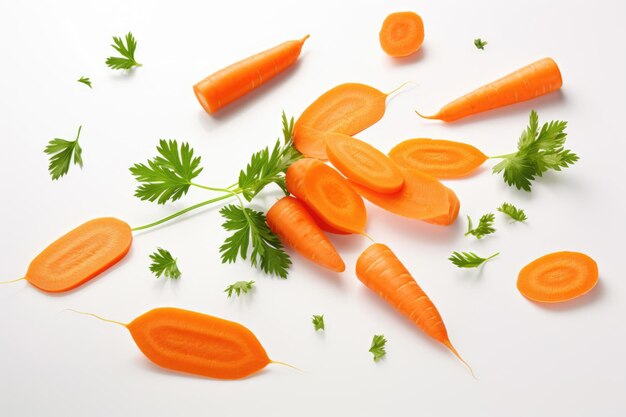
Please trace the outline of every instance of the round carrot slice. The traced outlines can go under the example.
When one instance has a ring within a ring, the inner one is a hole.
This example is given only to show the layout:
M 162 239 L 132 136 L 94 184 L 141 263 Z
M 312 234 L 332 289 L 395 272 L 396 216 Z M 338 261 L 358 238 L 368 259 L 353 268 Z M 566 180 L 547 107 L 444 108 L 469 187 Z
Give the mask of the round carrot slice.
M 596 284 L 598 280 L 598 267 L 595 261 L 584 253 L 563 251 L 553 253 L 540 257 L 523 268 L 519 274 L 517 284 L 519 291 L 526 297 L 534 301 L 543 302 L 563 302 L 580 296 L 591 290 Z
M 390 158 L 401 167 L 420 170 L 437 178 L 455 178 L 467 176 L 484 163 L 487 158 L 480 150 L 468 144 L 453 141 L 418 138 L 404 141 L 395 146 L 389 153 Z
M 424 27 L 422 19 L 419 15 L 413 12 L 408 11 L 406 12 L 398 12 L 388 15 L 383 24 L 379 34 L 380 45 L 387 54 L 393 57 L 402 57 L 407 56 L 417 51 L 422 45 L 424 38 Z
M 326 152 L 331 163 L 344 175 L 355 182 L 373 190 L 384 193 L 392 193 L 398 191 L 403 185 L 403 175 L 399 168 L 385 155 L 367 143 L 350 136 L 336 133 L 329 133 L 326 145 Z

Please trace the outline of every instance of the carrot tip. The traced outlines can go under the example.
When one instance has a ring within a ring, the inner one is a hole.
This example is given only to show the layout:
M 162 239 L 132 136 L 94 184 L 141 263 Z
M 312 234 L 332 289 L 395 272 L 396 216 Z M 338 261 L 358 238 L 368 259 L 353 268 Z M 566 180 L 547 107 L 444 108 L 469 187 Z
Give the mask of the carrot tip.
M 128 324 L 117 321 L 104 318 L 92 313 L 80 311 L 72 309 L 64 309 L 63 312 L 68 311 L 83 315 L 90 316 L 98 319 L 102 321 L 117 324 L 127 328 Z
M 387 96 L 392 95 L 392 94 L 397 92 L 403 88 L 408 85 L 412 85 L 415 86 L 418 84 L 415 82 L 410 80 L 403 83 L 388 93 L 384 94 Z
M 304 43 L 310 36 L 310 34 L 307 34 L 307 35 L 300 39 L 300 42 Z
M 7 284 L 14 283 L 19 281 L 24 280 L 27 278 L 25 277 L 15 279 L 6 281 L 0 281 L 0 284 Z
M 415 109 L 415 113 L 422 118 L 432 120 L 434 120 L 438 118 L 437 115 L 435 115 L 427 116 L 420 113 L 416 110 Z
M 300 372 L 306 372 L 301 369 L 297 367 L 283 362 L 270 360 L 271 365 L 272 364 L 276 364 L 285 366 L 296 370 Z
M 462 363 L 467 367 L 471 374 L 474 379 L 478 379 L 477 378 L 471 366 L 464 360 L 453 346 L 449 340 L 445 340 L 444 344 Z

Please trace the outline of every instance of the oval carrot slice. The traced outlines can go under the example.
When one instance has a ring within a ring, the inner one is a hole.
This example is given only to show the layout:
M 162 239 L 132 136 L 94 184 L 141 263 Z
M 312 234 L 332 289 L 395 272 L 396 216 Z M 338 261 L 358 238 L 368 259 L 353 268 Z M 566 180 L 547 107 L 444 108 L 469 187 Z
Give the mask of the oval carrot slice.
M 422 19 L 418 14 L 410 11 L 393 13 L 387 16 L 379 33 L 379 39 L 382 49 L 389 55 L 393 57 L 402 57 L 410 55 L 418 50 L 422 45 L 424 38 L 424 27 Z
M 584 253 L 563 251 L 549 254 L 541 257 L 527 265 L 520 271 L 517 282 L 518 289 L 524 296 L 534 301 L 543 302 L 562 302 L 578 297 L 588 292 L 598 283 L 598 267 L 595 261 Z
M 359 184 L 378 192 L 389 193 L 398 191 L 404 182 L 402 173 L 396 165 L 385 155 L 367 143 L 347 135 L 336 133 L 329 133 L 326 145 L 326 149 L 329 160 L 338 170 L 348 178 Z
M 489 158 L 479 150 L 471 145 L 459 142 L 444 140 L 425 139 L 419 138 L 404 141 L 395 146 L 389 153 L 390 158 L 401 167 L 418 170 L 438 178 L 457 178 L 469 175 L 485 162 Z
M 456 194 L 450 188 L 446 187 L 446 190 L 448 194 L 449 210 L 447 214 L 424 220 L 425 222 L 430 223 L 436 225 L 447 226 L 453 224 L 457 218 L 460 210 L 460 202 Z
M 51 244 L 32 260 L 25 277 L 32 285 L 44 291 L 51 292 L 61 292 L 70 290 L 83 284 L 107 269 L 119 261 L 128 253 L 132 240 L 131 227 L 126 223 L 116 218 L 108 217 L 93 219 L 79 226 L 58 239 Z
M 349 182 L 359 194 L 374 204 L 386 210 L 398 215 L 419 220 L 431 219 L 444 215 L 448 215 L 450 207 L 447 188 L 434 177 L 415 170 L 401 168 L 404 178 L 404 182 L 402 187 L 397 193 L 380 193 L 369 189 L 352 181 Z
M 271 230 L 280 237 L 282 241 L 307 259 L 321 266 L 336 272 L 341 272 L 345 271 L 345 265 L 341 257 L 335 248 L 317 224 L 304 204 L 292 197 L 287 196 L 279 200 L 271 207 L 266 216 L 267 222 Z

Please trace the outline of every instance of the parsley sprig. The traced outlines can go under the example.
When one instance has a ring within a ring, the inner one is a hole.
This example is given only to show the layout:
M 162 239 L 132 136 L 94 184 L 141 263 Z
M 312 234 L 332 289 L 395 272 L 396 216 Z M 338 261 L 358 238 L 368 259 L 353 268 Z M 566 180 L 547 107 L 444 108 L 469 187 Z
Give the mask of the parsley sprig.
M 495 232 L 495 228 L 493 226 L 495 219 L 495 215 L 492 213 L 487 213 L 480 218 L 479 223 L 476 227 L 473 227 L 473 223 L 469 215 L 467 216 L 468 222 L 468 229 L 464 236 L 472 235 L 479 239 L 480 239 L 487 235 Z
M 321 331 L 325 330 L 324 314 L 321 315 L 313 315 L 312 318 L 312 322 L 315 331 Z
M 82 76 L 76 81 L 82 83 L 86 85 L 90 88 L 92 88 L 92 84 L 90 78 L 88 77 Z
M 460 268 L 476 268 L 483 264 L 489 260 L 499 255 L 499 252 L 496 253 L 486 258 L 481 257 L 476 254 L 472 252 L 458 252 L 454 251 L 448 259 L 455 265 Z
M 369 351 L 373 354 L 373 359 L 376 363 L 381 359 L 386 356 L 386 348 L 385 348 L 387 341 L 383 335 L 374 335 Z
M 178 279 L 182 276 L 177 264 L 177 259 L 173 257 L 169 251 L 159 247 L 155 252 L 150 255 L 152 262 L 149 268 L 158 279 L 162 276 L 173 279 Z
M 497 208 L 498 211 L 503 213 L 510 217 L 514 222 L 523 222 L 527 220 L 527 216 L 523 210 L 516 207 L 512 204 L 504 202 L 501 206 Z
M 114 43 L 111 46 L 123 56 L 121 57 L 115 57 L 111 56 L 106 59 L 106 65 L 113 69 L 121 69 L 128 70 L 136 66 L 138 67 L 143 65 L 136 61 L 134 55 L 136 50 L 137 44 L 136 40 L 130 31 L 125 37 L 126 44 L 124 44 L 124 40 L 119 37 L 113 36 Z
M 227 298 L 230 298 L 234 293 L 238 298 L 242 294 L 246 294 L 252 290 L 255 283 L 254 281 L 238 281 L 228 286 L 225 290 L 223 291 L 227 293 Z
M 50 155 L 48 169 L 53 181 L 56 180 L 68 173 L 72 161 L 73 159 L 74 164 L 83 167 L 82 150 L 78 142 L 82 128 L 82 126 L 79 126 L 76 138 L 74 141 L 69 141 L 64 139 L 56 138 L 50 141 L 44 150 L 46 154 Z
M 474 44 L 477 49 L 484 50 L 484 48 L 488 43 L 488 42 L 481 39 L 482 38 L 477 38 L 474 40 Z

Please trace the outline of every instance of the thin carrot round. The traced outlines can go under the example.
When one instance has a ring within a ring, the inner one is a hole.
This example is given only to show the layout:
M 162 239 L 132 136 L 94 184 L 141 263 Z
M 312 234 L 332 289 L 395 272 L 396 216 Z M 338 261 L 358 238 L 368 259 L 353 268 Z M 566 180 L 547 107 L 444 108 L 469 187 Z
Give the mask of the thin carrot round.
M 410 11 L 393 13 L 387 16 L 379 33 L 379 39 L 382 49 L 389 55 L 393 57 L 404 57 L 415 53 L 422 45 L 424 38 L 424 27 L 422 19 L 418 14 Z
M 193 86 L 194 92 L 202 107 L 209 113 L 213 113 L 265 83 L 290 66 L 298 59 L 303 45 L 309 35 L 301 39 L 285 42 L 275 47 L 249 57 L 222 69 L 207 77 Z
M 588 292 L 598 283 L 598 267 L 596 262 L 584 253 L 563 251 L 553 253 L 540 257 L 524 267 L 519 273 L 517 285 L 519 291 L 530 300 L 549 303 L 566 301 L 580 296 Z
M 419 138 L 406 140 L 395 146 L 389 153 L 389 157 L 398 165 L 405 168 L 418 170 L 438 178 L 458 178 L 466 176 L 472 173 L 489 158 L 472 145 L 459 142 Z
M 544 58 L 503 77 L 447 104 L 438 112 L 431 116 L 426 116 L 416 113 L 422 117 L 428 119 L 437 119 L 447 122 L 451 122 L 475 114 L 536 98 L 560 89 L 562 85 L 562 77 L 558 66 L 552 58 Z
M 446 189 L 448 196 L 449 205 L 449 209 L 448 213 L 435 217 L 423 220 L 426 222 L 431 224 L 443 226 L 447 226 L 453 224 L 456 220 L 458 216 L 460 209 L 460 201 L 454 191 L 447 187 Z

